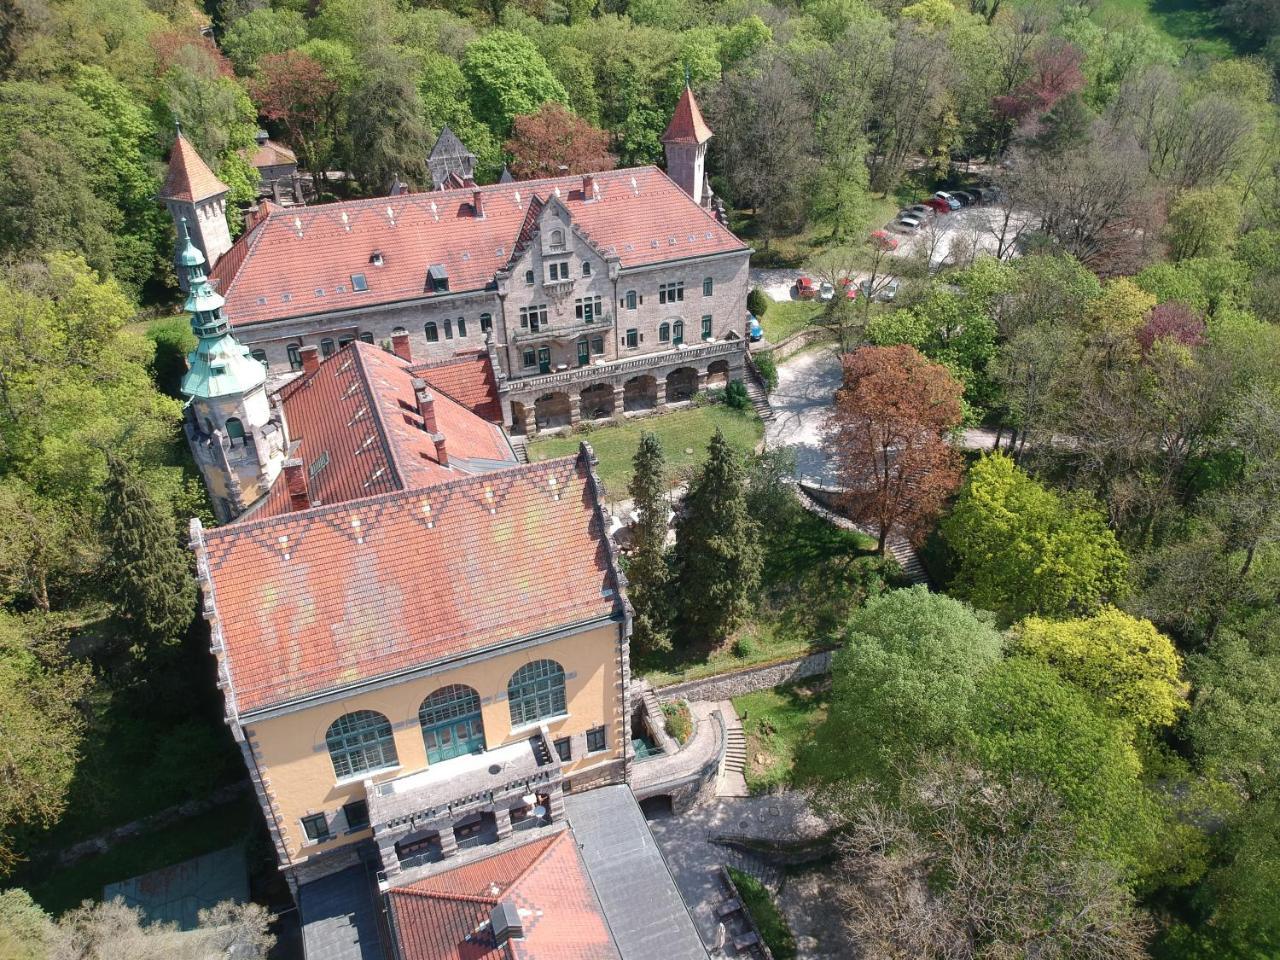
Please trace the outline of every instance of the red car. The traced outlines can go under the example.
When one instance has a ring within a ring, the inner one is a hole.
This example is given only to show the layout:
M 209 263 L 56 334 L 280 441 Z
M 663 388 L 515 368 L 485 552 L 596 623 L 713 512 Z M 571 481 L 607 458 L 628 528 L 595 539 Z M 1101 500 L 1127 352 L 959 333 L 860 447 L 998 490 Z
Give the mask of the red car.
M 939 213 L 947 213 L 951 212 L 951 208 L 947 201 L 939 197 L 934 196 L 922 202 L 923 204 L 933 209 Z
M 814 281 L 810 277 L 802 276 L 797 279 L 795 286 L 796 288 L 796 297 L 800 300 L 813 300 L 817 295 L 817 287 Z
M 845 297 L 849 300 L 856 300 L 860 295 L 860 290 L 858 286 L 854 284 L 851 278 L 846 277 L 841 279 L 839 283 Z
M 882 228 L 871 233 L 871 241 L 883 249 L 891 251 L 897 249 L 899 245 L 899 239 Z

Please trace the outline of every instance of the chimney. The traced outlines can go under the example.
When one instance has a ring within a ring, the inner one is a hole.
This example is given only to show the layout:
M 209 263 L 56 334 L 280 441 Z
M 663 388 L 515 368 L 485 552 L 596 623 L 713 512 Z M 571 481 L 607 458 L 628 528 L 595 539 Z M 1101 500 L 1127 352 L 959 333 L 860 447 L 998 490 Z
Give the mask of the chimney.
M 393 333 L 391 338 L 392 342 L 393 354 L 407 362 L 412 362 L 411 352 L 408 333 L 402 332 Z
M 584 200 L 590 200 L 594 198 L 595 190 L 595 178 L 594 174 L 589 173 L 583 175 L 582 182 L 582 191 Z
M 289 495 L 291 511 L 307 510 L 311 505 L 307 479 L 304 469 L 304 464 L 301 458 L 291 458 L 285 461 L 283 468 L 287 488 Z
M 435 435 L 438 429 L 434 405 L 434 399 L 425 381 L 419 378 L 413 378 L 411 382 L 420 414 L 424 422 L 424 430 L 429 434 Z
M 313 345 L 307 345 L 301 347 L 299 352 L 301 357 L 304 375 L 309 375 L 314 373 L 318 368 L 320 362 L 318 346 Z
M 501 946 L 514 939 L 524 939 L 522 919 L 514 902 L 509 899 L 503 899 L 491 909 L 490 922 L 496 945 Z
M 437 462 L 444 467 L 449 467 L 449 460 L 446 445 L 446 439 L 443 433 L 437 432 L 432 435 L 432 439 L 435 445 Z
M 476 218 L 484 218 L 482 191 L 476 188 L 473 192 L 473 213 Z

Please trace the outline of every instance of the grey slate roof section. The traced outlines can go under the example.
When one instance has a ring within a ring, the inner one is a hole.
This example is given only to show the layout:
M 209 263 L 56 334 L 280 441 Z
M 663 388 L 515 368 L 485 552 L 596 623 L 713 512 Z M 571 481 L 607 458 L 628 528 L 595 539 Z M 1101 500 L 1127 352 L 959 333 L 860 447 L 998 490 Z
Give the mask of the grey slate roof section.
M 358 864 L 338 872 L 301 885 L 297 897 L 302 928 L 305 960 L 386 960 L 380 941 L 371 880 L 364 865 Z
M 474 159 L 474 156 L 460 140 L 447 124 L 442 129 L 429 155 L 429 159 L 457 158 L 468 157 Z
M 564 797 L 566 814 L 579 845 L 580 852 L 623 960 L 708 960 L 708 954 L 639 807 L 628 787 L 615 784 Z

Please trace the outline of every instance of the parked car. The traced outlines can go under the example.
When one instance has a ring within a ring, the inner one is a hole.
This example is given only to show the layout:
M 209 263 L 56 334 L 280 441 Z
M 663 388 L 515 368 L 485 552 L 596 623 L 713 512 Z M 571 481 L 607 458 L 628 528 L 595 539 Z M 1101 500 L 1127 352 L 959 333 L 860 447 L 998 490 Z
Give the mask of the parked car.
M 921 225 L 921 219 L 911 215 L 902 215 L 896 222 L 909 230 L 913 231 Z
M 910 206 L 903 212 L 909 214 L 916 215 L 923 219 L 935 214 L 936 212 L 933 208 L 929 207 L 922 203 Z
M 811 300 L 815 298 L 817 294 L 817 287 L 813 279 L 806 276 L 802 276 L 797 278 L 795 286 L 796 294 L 796 298 L 800 300 Z
M 824 281 L 819 285 L 817 297 L 821 302 L 828 302 L 834 298 L 835 292 L 835 287 L 830 282 Z
M 750 342 L 758 342 L 762 340 L 764 336 L 764 332 L 762 327 L 757 318 L 753 314 L 748 314 L 748 333 Z
M 956 190 L 949 192 L 951 196 L 959 201 L 962 206 L 970 206 L 978 203 L 978 198 L 972 193 L 966 190 Z
M 882 302 L 890 302 L 896 299 L 896 295 L 900 286 L 900 281 L 896 279 L 891 279 L 880 288 L 876 295 L 876 299 Z
M 946 203 L 950 211 L 958 210 L 961 206 L 960 201 L 951 196 L 950 194 L 944 191 L 938 191 L 933 195 L 935 199 L 939 199 Z
M 871 241 L 885 250 L 897 250 L 900 241 L 885 229 L 878 229 L 870 234 Z
M 860 285 L 856 285 L 849 276 L 841 279 L 840 284 L 841 288 L 846 299 L 851 300 L 856 300 L 860 294 Z
M 932 209 L 937 213 L 948 213 L 953 209 L 947 200 L 934 196 L 924 201 L 924 205 Z

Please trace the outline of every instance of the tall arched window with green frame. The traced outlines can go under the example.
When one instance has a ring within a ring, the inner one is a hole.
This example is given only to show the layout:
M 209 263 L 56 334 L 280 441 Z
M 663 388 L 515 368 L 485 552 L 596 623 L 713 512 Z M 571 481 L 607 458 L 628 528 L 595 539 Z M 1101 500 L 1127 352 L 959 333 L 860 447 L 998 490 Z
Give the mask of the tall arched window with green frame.
M 564 670 L 558 662 L 543 659 L 531 662 L 514 673 L 508 682 L 508 700 L 512 726 L 517 727 L 551 717 L 565 714 L 567 710 Z
M 359 710 L 341 716 L 330 725 L 326 734 L 326 742 L 337 778 L 344 779 L 363 773 L 396 766 L 398 761 L 391 724 L 384 715 L 375 711 Z

